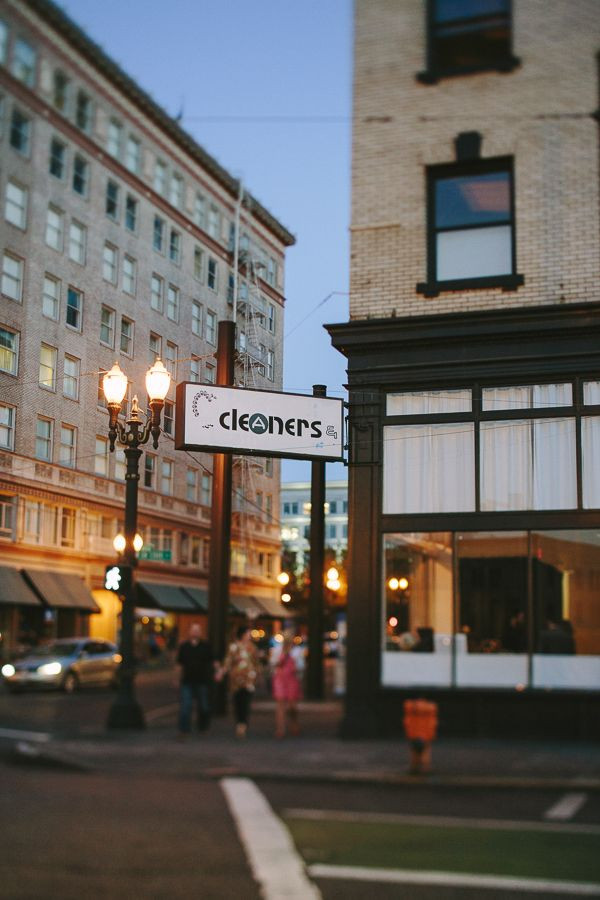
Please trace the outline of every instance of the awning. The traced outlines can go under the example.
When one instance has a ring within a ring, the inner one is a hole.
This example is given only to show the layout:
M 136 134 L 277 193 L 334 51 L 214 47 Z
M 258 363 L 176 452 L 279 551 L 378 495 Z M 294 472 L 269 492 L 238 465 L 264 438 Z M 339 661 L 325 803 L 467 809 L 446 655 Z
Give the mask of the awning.
M 290 615 L 289 611 L 276 599 L 266 596 L 262 596 L 230 594 L 230 605 L 233 612 L 246 615 L 251 618 L 265 617 L 266 616 L 273 618 L 288 618 Z
M 189 595 L 198 608 L 203 612 L 208 612 L 208 591 L 203 588 L 196 588 L 185 586 L 182 590 Z
M 75 609 L 92 612 L 100 612 L 100 609 L 81 577 L 75 574 L 60 573 L 30 569 L 24 569 L 23 573 L 25 578 L 39 597 L 50 607 L 60 609 Z
M 193 613 L 199 611 L 197 606 L 190 596 L 179 586 L 171 584 L 148 582 L 137 582 L 138 591 L 144 603 L 162 610 L 169 612 L 188 612 Z
M 290 618 L 295 616 L 295 612 L 290 610 L 288 607 L 279 600 L 275 598 L 267 596 L 260 596 L 258 599 L 262 606 L 265 608 L 266 614 L 274 618 Z
M 0 566 L 0 604 L 36 606 L 40 607 L 40 600 L 22 576 L 20 571 L 16 567 Z

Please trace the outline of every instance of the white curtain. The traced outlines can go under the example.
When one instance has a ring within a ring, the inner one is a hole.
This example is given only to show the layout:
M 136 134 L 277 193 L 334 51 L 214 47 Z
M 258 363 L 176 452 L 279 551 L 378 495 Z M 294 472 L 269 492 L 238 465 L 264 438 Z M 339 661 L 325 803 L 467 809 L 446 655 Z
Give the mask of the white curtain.
M 584 508 L 600 508 L 600 417 L 582 417 L 582 458 L 583 504 Z M 600 402 L 600 400 L 591 402 Z
M 600 404 L 600 382 L 584 382 L 584 405 L 595 405 Z
M 443 425 L 387 426 L 384 430 L 384 485 L 383 514 L 453 512 L 471 511 L 475 508 L 474 485 L 474 427 L 471 422 Z
M 517 510 L 531 508 L 532 488 L 531 423 L 527 421 L 513 422 L 485 422 L 481 424 L 480 438 L 481 442 L 480 451 L 481 455 L 480 472 L 481 510 L 486 511 Z
M 568 383 L 561 383 L 557 384 L 550 384 L 488 388 L 482 389 L 482 411 L 516 410 L 534 408 L 542 408 L 572 405 L 572 385 Z
M 533 424 L 533 472 L 534 478 L 533 509 L 568 509 L 577 507 L 576 456 L 575 419 L 563 419 L 537 420 Z
M 575 509 L 577 500 L 576 479 L 575 420 L 570 418 L 509 422 L 486 422 L 481 424 L 481 507 L 483 511 L 534 509 Z
M 472 394 L 471 389 L 457 390 L 418 391 L 413 392 L 391 393 L 387 395 L 387 404 L 386 409 L 387 415 L 420 415 L 444 413 L 470 412 L 472 408 Z

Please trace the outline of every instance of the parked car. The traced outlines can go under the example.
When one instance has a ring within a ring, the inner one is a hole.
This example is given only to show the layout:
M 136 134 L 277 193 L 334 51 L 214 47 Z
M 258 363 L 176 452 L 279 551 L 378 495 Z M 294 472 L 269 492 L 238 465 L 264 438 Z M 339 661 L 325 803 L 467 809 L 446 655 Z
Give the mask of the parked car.
M 105 640 L 75 637 L 60 639 L 28 650 L 26 656 L 3 665 L 1 671 L 4 683 L 10 692 L 14 692 L 27 688 L 55 688 L 71 693 L 81 686 L 94 685 L 115 685 L 117 672 L 121 659 L 114 644 Z

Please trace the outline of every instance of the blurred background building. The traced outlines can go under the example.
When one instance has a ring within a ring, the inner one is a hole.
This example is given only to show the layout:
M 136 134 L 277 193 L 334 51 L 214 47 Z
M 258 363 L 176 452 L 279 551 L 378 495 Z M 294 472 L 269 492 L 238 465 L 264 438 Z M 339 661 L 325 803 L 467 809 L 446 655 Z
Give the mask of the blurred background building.
M 349 543 L 346 732 L 364 734 L 400 728 L 402 700 L 419 692 L 439 701 L 443 731 L 598 736 L 600 705 L 600 275 L 598 111 L 598 56 L 600 21 L 596 0 L 558 0 L 551 5 L 525 0 L 405 0 L 358 0 L 355 7 L 353 184 L 350 322 L 329 326 L 334 346 L 347 356 L 350 397 Z
M 176 382 L 214 383 L 218 321 L 237 315 L 236 384 L 281 390 L 285 251 L 294 241 L 292 235 L 56 6 L 46 0 L 6 0 L 0 4 L 1 215 L 0 380 L 0 628 L 4 654 L 23 637 L 86 632 L 114 639 L 119 605 L 114 595 L 102 589 L 104 566 L 115 558 L 112 541 L 123 525 L 125 468 L 123 452 L 108 453 L 108 416 L 101 387 L 102 375 L 117 359 L 131 381 L 126 407 L 136 393 L 145 408 L 144 373 L 158 356 L 173 375 L 159 450 L 144 453 L 139 498 L 139 526 L 144 542 L 137 575 L 145 620 L 159 615 L 162 628 L 175 627 L 178 615 L 198 616 L 206 610 L 210 541 L 212 456 L 173 452 Z M 279 597 L 275 578 L 279 570 L 279 461 L 235 459 L 231 603 L 263 609 Z

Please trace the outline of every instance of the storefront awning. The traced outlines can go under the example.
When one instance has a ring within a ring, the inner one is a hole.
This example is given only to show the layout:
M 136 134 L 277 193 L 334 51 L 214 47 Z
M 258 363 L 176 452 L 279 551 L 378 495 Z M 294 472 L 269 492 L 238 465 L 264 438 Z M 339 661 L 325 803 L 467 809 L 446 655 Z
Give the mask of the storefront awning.
M 23 573 L 25 578 L 39 597 L 51 608 L 64 609 L 75 609 L 92 612 L 100 612 L 100 609 L 80 576 L 73 574 L 51 572 L 42 570 L 24 569 Z
M 280 602 L 269 597 L 234 594 L 230 594 L 230 605 L 232 612 L 245 615 L 251 618 L 265 617 L 276 618 L 285 618 L 289 617 L 288 611 L 282 606 Z
M 203 588 L 194 588 L 186 586 L 182 590 L 189 595 L 201 612 L 208 612 L 208 591 Z
M 148 618 L 152 618 L 161 619 L 166 617 L 167 613 L 163 610 L 159 609 L 155 609 L 136 607 L 135 610 L 135 617 L 139 619 Z
M 41 601 L 25 580 L 18 569 L 14 567 L 4 566 L 0 566 L 0 603 L 14 605 L 40 606 Z
M 197 606 L 192 599 L 183 589 L 176 585 L 160 583 L 148 582 L 137 582 L 140 599 L 146 604 L 168 612 L 184 612 L 193 613 L 199 611 Z

